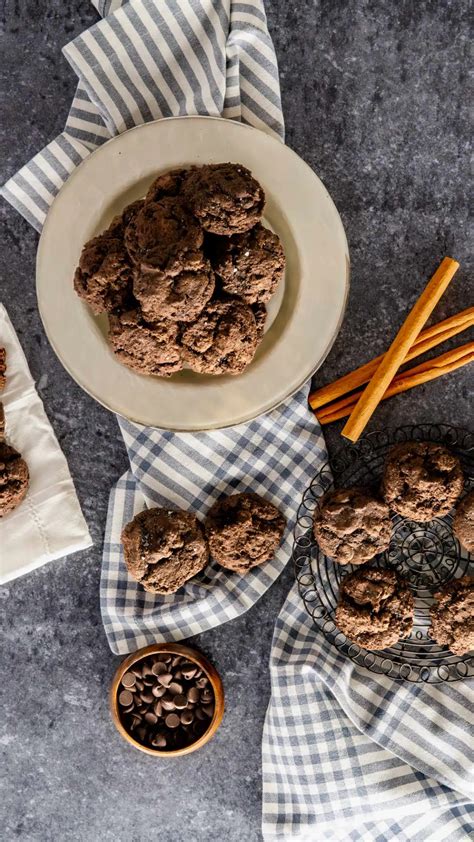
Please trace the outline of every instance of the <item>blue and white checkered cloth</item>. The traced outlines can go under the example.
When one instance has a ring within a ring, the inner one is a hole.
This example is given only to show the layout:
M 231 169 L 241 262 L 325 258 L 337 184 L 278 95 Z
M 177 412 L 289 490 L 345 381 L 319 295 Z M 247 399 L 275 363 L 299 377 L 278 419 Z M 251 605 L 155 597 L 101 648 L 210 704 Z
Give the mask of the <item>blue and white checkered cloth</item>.
M 124 653 L 155 640 L 188 637 L 236 617 L 252 606 L 279 575 L 290 556 L 290 537 L 301 495 L 326 458 L 324 439 L 306 408 L 306 389 L 267 416 L 231 429 L 195 435 L 167 433 L 118 419 L 130 459 L 130 468 L 112 491 L 105 539 L 101 587 L 101 605 L 105 629 L 113 652 Z M 265 840 L 303 841 L 342 840 L 417 842 L 467 839 L 473 791 L 472 756 L 472 696 L 466 682 L 436 687 L 406 685 L 366 672 L 335 651 L 313 625 L 294 586 L 276 623 L 271 660 L 272 693 L 263 735 L 263 832 Z M 261 0 L 99 0 L 95 4 L 105 19 L 65 47 L 64 53 L 80 80 L 65 130 L 4 186 L 2 193 L 39 231 L 55 195 L 74 168 L 101 143 L 131 126 L 161 117 L 193 113 L 219 115 L 244 121 L 283 137 L 277 66 Z M 218 495 L 249 489 L 260 493 L 277 504 L 289 520 L 287 535 L 273 562 L 240 578 L 213 565 L 173 597 L 160 597 L 145 593 L 127 574 L 121 553 L 120 533 L 124 524 L 147 505 L 171 505 L 194 510 L 202 517 Z

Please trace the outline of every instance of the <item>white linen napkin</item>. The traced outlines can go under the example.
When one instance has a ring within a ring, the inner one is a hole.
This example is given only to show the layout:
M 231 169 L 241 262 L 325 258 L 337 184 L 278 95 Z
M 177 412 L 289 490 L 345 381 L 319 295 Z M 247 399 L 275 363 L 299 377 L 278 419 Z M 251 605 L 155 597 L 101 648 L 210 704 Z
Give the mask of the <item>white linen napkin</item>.
M 92 541 L 78 501 L 66 460 L 44 410 L 43 404 L 37 392 L 23 351 L 4 306 L 0 304 L 0 347 L 5 347 L 7 354 L 7 370 L 6 387 L 0 398 L 4 406 L 6 425 L 6 441 L 21 453 L 28 465 L 30 476 L 30 485 L 27 495 L 17 509 L 0 519 L 0 583 L 3 584 L 50 561 L 91 546 Z

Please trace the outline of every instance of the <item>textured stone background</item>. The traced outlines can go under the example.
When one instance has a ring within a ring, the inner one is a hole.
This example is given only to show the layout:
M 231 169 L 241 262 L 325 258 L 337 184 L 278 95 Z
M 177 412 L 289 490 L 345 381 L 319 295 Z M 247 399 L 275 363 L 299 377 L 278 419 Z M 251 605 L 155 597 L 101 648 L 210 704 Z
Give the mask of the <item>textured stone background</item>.
M 38 235 L 9 207 L 3 204 L 1 298 L 7 305 L 60 442 L 67 457 L 95 543 L 94 549 L 55 563 L 1 589 L 2 627 L 2 719 L 0 723 L 3 781 L 0 808 L 3 840 L 149 840 L 165 831 L 168 842 L 212 841 L 253 842 L 260 839 L 260 738 L 269 691 L 267 667 L 273 624 L 291 581 L 290 569 L 249 614 L 194 641 L 213 659 L 223 676 L 228 696 L 225 722 L 208 749 L 185 760 L 156 762 L 128 748 L 115 733 L 107 711 L 107 689 L 117 661 L 106 645 L 99 612 L 98 593 L 101 546 L 109 489 L 126 467 L 126 457 L 114 418 L 81 391 L 62 368 L 48 344 L 37 313 L 33 272 Z M 468 3 L 463 0 L 357 0 L 351 4 L 341 0 L 266 0 L 269 23 L 279 58 L 288 143 L 319 173 L 333 197 L 346 227 L 352 259 L 352 283 L 347 315 L 332 353 L 316 379 L 322 385 L 382 350 L 444 254 L 455 256 L 463 265 L 436 314 L 441 318 L 464 308 L 472 297 L 468 227 L 469 141 L 467 72 L 468 42 Z M 61 47 L 97 19 L 88 0 L 5 0 L 1 13 L 3 34 L 1 176 L 5 179 L 62 129 L 76 79 L 61 55 Z M 468 426 L 472 411 L 466 370 L 385 403 L 373 420 L 370 428 L 436 419 Z M 331 451 L 340 445 L 338 424 L 328 434 Z

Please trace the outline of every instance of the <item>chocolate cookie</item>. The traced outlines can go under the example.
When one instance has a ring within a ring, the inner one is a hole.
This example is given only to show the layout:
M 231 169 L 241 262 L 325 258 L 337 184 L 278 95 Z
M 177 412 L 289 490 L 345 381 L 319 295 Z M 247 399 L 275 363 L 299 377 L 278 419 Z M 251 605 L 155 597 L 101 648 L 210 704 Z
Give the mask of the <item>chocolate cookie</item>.
M 431 636 L 441 645 L 447 646 L 451 652 L 457 655 L 462 655 L 474 650 L 474 578 L 469 576 L 453 580 L 443 587 L 441 591 L 435 594 L 436 603 L 430 609 L 432 625 L 430 631 Z
M 171 275 L 144 265 L 141 270 L 136 272 L 134 280 L 134 293 L 140 304 L 145 318 L 151 321 L 168 318 L 177 321 L 186 322 L 195 320 L 199 315 L 212 296 L 215 288 L 215 277 L 209 263 L 203 259 L 199 268 L 194 271 L 185 270 L 175 275 Z
M 254 493 L 242 493 L 226 497 L 216 502 L 210 510 L 205 521 L 205 528 L 212 557 L 223 567 L 243 575 L 252 568 L 268 561 L 273 557 L 283 535 L 287 521 L 275 506 Z
M 15 509 L 23 500 L 27 492 L 29 485 L 29 471 L 26 463 L 19 453 L 12 447 L 8 446 L 5 442 L 0 442 L 0 517 L 4 516 Z
M 203 232 L 199 224 L 179 198 L 172 196 L 164 196 L 159 202 L 144 202 L 126 230 L 127 246 L 131 252 L 136 263 L 145 263 L 168 274 L 177 274 L 185 270 L 196 268 L 202 261 Z
M 250 304 L 267 302 L 274 293 L 279 282 L 283 276 L 285 264 L 284 251 L 277 235 L 259 223 L 249 231 L 221 239 L 218 243 L 212 263 L 216 273 L 221 280 L 224 291 L 232 295 L 238 296 Z
M 82 251 L 78 266 L 74 276 L 74 287 L 76 292 L 91 308 L 94 314 L 114 311 L 123 308 L 131 293 L 133 280 L 131 263 L 123 241 L 123 227 L 120 218 L 116 217 L 108 229 L 96 237 L 87 242 Z
M 0 393 L 4 390 L 6 382 L 6 349 L 0 346 Z
M 260 221 L 265 203 L 265 194 L 258 182 L 253 178 L 249 170 L 239 164 L 222 163 L 201 167 L 189 173 L 183 184 L 183 194 L 189 206 L 205 230 L 212 233 L 222 235 L 230 235 L 247 231 Z
M 412 629 L 414 606 L 413 597 L 407 583 L 392 570 L 372 568 L 365 566 L 346 576 L 341 582 L 338 603 L 335 616 L 337 626 L 350 640 L 364 648 L 372 650 L 380 650 L 395 645 L 399 639 L 407 637 Z
M 324 495 L 314 513 L 313 526 L 313 534 L 322 551 L 340 564 L 362 564 L 389 547 L 391 532 L 391 524 L 388 506 L 378 499 L 370 491 L 357 487 L 347 489 L 340 489 L 328 492 Z
M 226 374 L 235 375 L 241 373 L 253 359 L 258 343 L 257 328 L 255 318 L 250 307 L 239 299 L 224 298 L 211 300 L 194 322 L 184 326 L 181 332 L 182 359 L 196 372 L 212 374 Z
M 461 501 L 457 507 L 453 522 L 453 530 L 456 537 L 460 544 L 470 553 L 474 553 L 474 491 L 470 491 Z
M 208 562 L 208 549 L 201 524 L 193 514 L 183 511 L 175 511 L 159 508 L 151 508 L 136 515 L 131 522 L 127 524 L 122 533 L 122 541 L 126 565 L 131 575 L 148 591 L 161 594 L 170 594 L 175 592 L 205 567 Z
M 382 485 L 383 496 L 390 508 L 399 514 L 419 522 L 426 522 L 449 513 L 462 491 L 463 485 L 463 475 L 459 459 L 445 447 L 437 443 L 425 442 L 408 442 L 397 445 L 390 450 L 385 466 Z
M 164 377 L 170 376 L 183 368 L 177 339 L 178 333 L 178 325 L 172 321 L 149 323 L 144 320 L 139 310 L 135 310 L 109 316 L 109 331 L 108 338 L 114 352 L 122 363 L 143 374 L 154 375 Z
M 166 196 L 176 196 L 180 195 L 183 183 L 190 173 L 197 168 L 192 167 L 190 168 L 181 168 L 175 169 L 160 175 L 153 181 L 149 188 L 145 198 L 146 203 L 159 201 Z

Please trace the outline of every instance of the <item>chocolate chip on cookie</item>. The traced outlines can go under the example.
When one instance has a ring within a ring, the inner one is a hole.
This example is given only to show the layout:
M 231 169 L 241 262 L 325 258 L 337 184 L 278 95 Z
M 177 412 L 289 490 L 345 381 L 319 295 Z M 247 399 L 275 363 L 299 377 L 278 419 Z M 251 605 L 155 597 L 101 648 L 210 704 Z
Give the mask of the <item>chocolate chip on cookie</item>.
M 406 581 L 396 574 L 393 570 L 372 568 L 364 566 L 345 577 L 341 582 L 338 603 L 335 616 L 337 626 L 351 641 L 369 650 L 380 650 L 394 645 L 402 638 L 406 638 L 412 629 L 414 605 L 412 594 Z
M 265 195 L 263 189 L 246 168 L 239 164 L 224 163 L 204 166 L 189 173 L 183 184 L 183 196 L 205 231 L 221 235 L 230 235 L 247 231 L 260 221 L 265 203 Z
M 221 280 L 224 291 L 231 295 L 237 295 L 250 304 L 267 302 L 273 295 L 279 282 L 283 276 L 285 265 L 285 255 L 278 236 L 259 223 L 249 231 L 226 238 L 220 238 L 217 242 L 212 260 L 214 270 Z
M 461 501 L 457 507 L 453 522 L 453 531 L 460 544 L 470 553 L 474 553 L 474 491 L 470 491 Z
M 76 292 L 90 307 L 94 314 L 99 314 L 105 312 L 112 312 L 123 307 L 131 295 L 133 278 L 131 262 L 123 241 L 123 228 L 120 217 L 116 217 L 108 228 L 101 234 L 87 242 L 82 251 L 78 266 L 74 276 L 74 287 Z
M 183 511 L 175 511 L 159 508 L 151 508 L 136 515 L 131 522 L 127 524 L 122 533 L 122 541 L 125 561 L 130 574 L 148 591 L 161 594 L 170 594 L 175 592 L 205 567 L 208 562 L 208 549 L 203 530 L 198 520 L 193 514 Z
M 441 645 L 447 646 L 451 652 L 457 655 L 462 655 L 474 650 L 474 577 L 466 576 L 451 581 L 435 594 L 436 603 L 430 609 L 432 625 L 430 631 L 431 635 Z
M 389 547 L 391 532 L 391 524 L 388 506 L 370 492 L 362 488 L 355 487 L 348 489 L 340 489 L 328 492 L 322 498 L 314 513 L 313 526 L 314 536 L 322 551 L 340 564 L 362 564 Z
M 15 509 L 22 501 L 26 495 L 29 485 L 29 473 L 27 465 L 25 461 L 15 449 L 4 442 L 0 442 L 0 517 L 3 517 Z
M 169 319 L 175 321 L 188 322 L 196 319 L 213 295 L 215 287 L 215 277 L 209 263 L 203 258 L 195 270 L 184 270 L 177 274 L 172 275 L 144 264 L 136 272 L 134 280 L 134 293 L 141 306 L 144 317 L 150 321 Z
M 183 326 L 180 339 L 183 359 L 191 369 L 197 372 L 211 374 L 226 374 L 235 375 L 241 373 L 253 359 L 259 339 L 255 317 L 249 305 L 238 299 L 223 297 L 218 299 L 212 299 L 195 321 Z
M 143 374 L 167 377 L 182 369 L 182 364 L 178 340 L 178 328 L 177 323 L 170 321 L 165 321 L 149 323 L 144 320 L 139 310 L 134 310 L 109 316 L 109 330 L 108 339 L 115 354 L 122 363 Z
M 205 523 L 205 528 L 211 555 L 220 565 L 242 575 L 252 568 L 268 561 L 273 557 L 283 535 L 286 523 L 285 518 L 273 504 L 254 493 L 242 493 L 226 497 L 216 502 L 209 511 Z
M 395 446 L 390 450 L 385 466 L 382 485 L 384 499 L 391 509 L 401 515 L 419 522 L 426 522 L 440 516 L 446 515 L 452 508 L 462 491 L 463 485 L 463 475 L 459 459 L 447 448 L 440 444 L 428 442 L 407 442 Z

